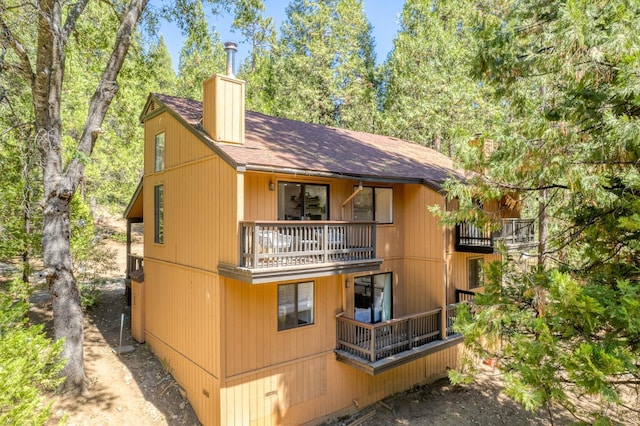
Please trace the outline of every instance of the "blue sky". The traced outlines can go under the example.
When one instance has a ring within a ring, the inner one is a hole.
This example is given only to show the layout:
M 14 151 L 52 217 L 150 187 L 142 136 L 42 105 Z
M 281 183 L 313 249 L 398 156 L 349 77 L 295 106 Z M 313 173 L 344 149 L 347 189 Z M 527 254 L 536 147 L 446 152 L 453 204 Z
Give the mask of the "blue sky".
M 366 14 L 369 21 L 373 27 L 373 34 L 376 45 L 376 58 L 378 63 L 383 62 L 392 48 L 395 35 L 398 29 L 398 18 L 404 4 L 404 0 L 363 0 Z M 236 61 L 236 68 L 247 53 L 249 47 L 241 42 L 239 34 L 231 32 L 232 16 L 214 16 L 207 10 L 207 16 L 210 26 L 213 25 L 223 41 L 234 41 L 239 43 L 239 49 Z M 164 37 L 172 58 L 174 68 L 177 68 L 182 41 L 182 36 L 174 24 L 163 23 L 160 30 Z M 286 18 L 285 10 L 290 0 L 264 0 L 267 16 L 273 17 L 277 30 Z

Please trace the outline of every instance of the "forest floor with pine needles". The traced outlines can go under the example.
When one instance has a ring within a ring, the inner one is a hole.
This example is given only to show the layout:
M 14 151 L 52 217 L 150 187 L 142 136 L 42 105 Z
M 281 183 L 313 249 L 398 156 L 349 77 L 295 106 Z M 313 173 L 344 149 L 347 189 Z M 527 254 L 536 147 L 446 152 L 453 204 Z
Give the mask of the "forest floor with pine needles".
M 85 366 L 90 383 L 88 395 L 81 397 L 66 395 L 51 395 L 53 403 L 51 425 L 61 422 L 68 425 L 199 425 L 198 420 L 182 389 L 162 363 L 154 355 L 146 345 L 136 343 L 130 336 L 130 308 L 125 302 L 124 272 L 126 252 L 125 244 L 108 238 L 103 241 L 116 252 L 118 268 L 104 277 L 106 283 L 100 287 L 98 303 L 85 313 Z M 484 365 L 482 373 L 473 384 L 453 386 L 445 379 L 415 387 L 405 392 L 394 395 L 350 415 L 325 422 L 324 426 L 361 425 L 379 426 L 404 425 L 566 425 L 578 420 L 562 409 L 553 410 L 553 423 L 545 410 L 530 414 L 501 393 L 502 383 L 498 369 Z M 30 316 L 33 322 L 51 325 L 51 304 L 47 290 L 42 290 L 32 296 L 33 305 Z M 640 424 L 637 412 L 613 412 L 622 424 Z M 117 233 L 124 232 L 125 220 L 108 216 L 103 225 L 110 227 Z M 118 348 L 134 349 L 127 353 L 118 353 Z

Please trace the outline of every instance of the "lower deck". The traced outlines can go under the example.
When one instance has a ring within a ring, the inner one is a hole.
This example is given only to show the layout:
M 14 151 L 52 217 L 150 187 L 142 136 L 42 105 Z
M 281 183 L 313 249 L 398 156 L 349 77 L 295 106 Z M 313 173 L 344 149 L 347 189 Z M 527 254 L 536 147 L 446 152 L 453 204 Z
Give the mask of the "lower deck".
M 336 353 L 337 360 L 371 375 L 376 375 L 401 365 L 448 348 L 462 342 L 462 336 L 453 331 L 453 320 L 458 304 L 452 304 L 447 306 L 443 317 L 443 310 L 439 308 L 425 312 L 406 316 L 374 324 L 365 323 L 339 315 L 336 319 L 337 330 Z

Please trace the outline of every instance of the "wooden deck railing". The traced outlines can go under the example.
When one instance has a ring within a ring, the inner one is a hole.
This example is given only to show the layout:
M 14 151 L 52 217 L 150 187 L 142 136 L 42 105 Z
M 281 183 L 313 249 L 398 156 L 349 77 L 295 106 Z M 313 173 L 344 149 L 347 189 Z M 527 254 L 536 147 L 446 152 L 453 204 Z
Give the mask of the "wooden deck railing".
M 531 244 L 535 241 L 535 224 L 533 219 L 509 218 L 511 219 L 501 219 L 501 229 L 492 233 L 488 226 L 481 228 L 475 225 L 466 223 L 461 223 L 456 225 L 456 249 L 459 251 L 469 251 L 469 248 L 479 250 L 479 252 L 493 252 L 496 242 L 501 242 L 509 249 Z
M 450 304 L 446 306 L 446 322 L 447 326 L 446 331 L 446 335 L 447 337 L 451 336 L 456 333 L 455 332 L 453 328 L 454 319 L 456 314 L 456 310 L 459 304 L 460 303 L 453 303 L 455 304 Z
M 476 293 L 472 291 L 459 289 L 455 289 L 455 295 L 456 303 L 467 302 L 471 302 L 475 299 Z
M 379 360 L 441 339 L 441 317 L 442 309 L 438 308 L 427 312 L 390 320 L 382 323 L 370 324 L 361 322 L 341 316 L 337 316 L 337 349 L 344 351 L 372 363 Z M 449 307 L 447 307 L 447 319 L 450 316 Z
M 357 261 L 375 259 L 376 229 L 374 222 L 299 221 L 279 221 L 275 222 L 259 221 L 246 221 L 241 223 L 241 267 L 257 269 L 302 265 Z
M 136 271 L 143 268 L 143 258 L 144 257 L 136 255 L 131 254 L 127 255 L 127 270 L 126 268 L 127 275 L 127 279 L 131 277 L 129 276 L 131 272 Z

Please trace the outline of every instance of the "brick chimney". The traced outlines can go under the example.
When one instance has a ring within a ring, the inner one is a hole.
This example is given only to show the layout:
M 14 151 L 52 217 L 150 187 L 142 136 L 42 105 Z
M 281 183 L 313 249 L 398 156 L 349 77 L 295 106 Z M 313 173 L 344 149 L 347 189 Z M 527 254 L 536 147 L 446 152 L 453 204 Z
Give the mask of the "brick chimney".
M 224 45 L 227 54 L 226 75 L 215 74 L 203 83 L 203 127 L 210 137 L 217 141 L 238 144 L 244 144 L 245 138 L 245 82 L 236 78 L 233 69 L 234 57 L 237 50 L 237 43 L 227 41 Z

